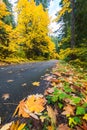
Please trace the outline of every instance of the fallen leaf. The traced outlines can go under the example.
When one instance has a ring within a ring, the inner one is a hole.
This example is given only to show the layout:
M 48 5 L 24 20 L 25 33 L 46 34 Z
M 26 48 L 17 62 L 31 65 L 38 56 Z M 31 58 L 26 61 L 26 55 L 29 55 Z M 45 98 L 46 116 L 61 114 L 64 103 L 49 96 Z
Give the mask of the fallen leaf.
M 12 71 L 8 71 L 8 73 L 14 73 Z
M 26 100 L 24 99 L 20 102 L 13 115 L 14 116 L 18 114 L 18 116 L 26 117 L 30 117 L 31 116 L 36 119 L 37 119 L 39 118 L 35 115 L 38 114 L 44 110 L 45 109 L 44 105 L 46 104 L 46 99 L 42 96 L 44 95 L 38 94 L 35 95 L 32 95 L 28 96 Z
M 40 95 L 40 97 L 37 93 L 36 95 L 32 95 L 27 98 L 26 102 L 27 108 L 28 108 L 30 112 L 34 112 L 39 113 L 43 111 L 45 109 L 44 106 L 46 103 L 46 99 L 42 96 L 44 95 Z
M 5 124 L 0 130 L 8 130 L 12 124 L 14 122 L 10 122 L 10 123 Z
M 61 73 L 57 72 L 53 73 L 53 74 L 59 77 L 61 76 Z
M 54 130 L 54 127 L 53 126 L 49 126 L 48 125 L 47 130 Z
M 84 99 L 83 97 L 84 102 L 87 103 L 87 95 Z
M 33 82 L 32 85 L 35 86 L 40 86 L 40 82 Z
M 24 128 L 26 124 L 24 122 L 22 125 L 21 123 L 17 130 L 23 130 L 23 128 Z
M 17 113 L 18 111 L 18 116 L 21 116 L 26 118 L 31 116 L 30 115 L 24 111 L 25 107 L 25 100 L 23 98 L 22 102 L 21 100 L 15 111 L 13 115 L 14 117 Z
M 54 88 L 47 88 L 49 89 L 45 90 L 44 95 L 46 95 L 50 94 L 54 92 Z
M 68 105 L 63 108 L 63 110 L 66 110 L 61 113 L 64 115 L 74 115 L 74 113 L 75 107 L 68 104 Z
M 43 79 L 49 81 L 52 79 L 52 76 L 47 76 L 47 77 Z
M 20 86 L 24 87 L 27 86 L 27 83 L 24 83 Z
M 13 80 L 7 80 L 8 83 L 15 81 Z
M 60 80 L 56 79 L 51 79 L 51 82 L 53 82 L 57 84 L 61 82 Z
M 87 121 L 87 115 L 86 113 L 83 117 L 83 119 Z
M 83 130 L 83 129 L 77 126 L 76 125 L 76 130 Z
M 87 123 L 85 122 L 83 122 L 82 126 L 80 126 L 83 130 L 87 130 Z
M 51 106 L 47 106 L 47 109 L 48 115 L 51 119 L 51 122 L 54 124 L 56 124 L 56 118 L 57 112 L 54 110 L 53 110 Z
M 27 107 L 25 103 L 26 108 L 24 108 L 24 111 L 28 114 L 35 119 L 39 120 L 37 119 L 39 119 L 37 115 L 29 111 L 28 107 Z
M 42 121 L 43 123 L 46 118 L 46 116 L 40 116 L 41 123 Z
M 9 130 L 23 130 L 23 128 L 24 128 L 26 124 L 25 123 L 21 123 L 21 125 L 19 121 L 16 122 L 14 122 L 11 126 Z
M 59 130 L 71 130 L 68 126 L 67 124 L 60 124 L 58 128 L 56 129 Z
M 9 99 L 10 95 L 7 93 L 6 93 L 2 95 L 2 98 L 5 100 Z

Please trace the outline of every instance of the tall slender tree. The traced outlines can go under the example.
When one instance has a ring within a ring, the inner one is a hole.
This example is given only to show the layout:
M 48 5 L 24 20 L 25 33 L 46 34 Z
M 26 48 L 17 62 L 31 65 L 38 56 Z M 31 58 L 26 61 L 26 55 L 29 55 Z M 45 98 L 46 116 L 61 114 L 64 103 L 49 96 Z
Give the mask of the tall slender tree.
M 75 4 L 74 0 L 70 0 L 71 2 L 71 48 L 72 50 L 75 46 L 75 13 L 74 15 L 75 9 Z

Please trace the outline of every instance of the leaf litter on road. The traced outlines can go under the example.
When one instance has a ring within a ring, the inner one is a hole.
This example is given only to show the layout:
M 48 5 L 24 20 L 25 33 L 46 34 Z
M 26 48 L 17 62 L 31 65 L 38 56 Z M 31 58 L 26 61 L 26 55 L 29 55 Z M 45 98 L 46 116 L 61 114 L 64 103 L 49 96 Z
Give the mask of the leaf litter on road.
M 9 93 L 4 93 L 2 96 L 3 99 L 6 100 L 10 98 L 10 97 Z
M 34 86 L 38 86 L 36 87 L 40 86 L 40 82 L 33 82 L 32 85 Z

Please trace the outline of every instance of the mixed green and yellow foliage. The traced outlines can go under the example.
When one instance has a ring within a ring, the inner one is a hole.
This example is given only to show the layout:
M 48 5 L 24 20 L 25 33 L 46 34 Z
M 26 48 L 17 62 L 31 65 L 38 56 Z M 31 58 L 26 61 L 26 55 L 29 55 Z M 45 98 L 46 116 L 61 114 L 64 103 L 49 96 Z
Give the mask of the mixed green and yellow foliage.
M 60 36 L 59 37 L 60 40 L 59 40 L 58 44 L 59 58 L 63 60 L 65 60 L 76 65 L 79 65 L 83 67 L 87 67 L 87 48 L 86 50 L 87 46 L 87 29 L 86 31 L 87 26 L 86 21 L 87 23 L 87 17 L 85 17 L 87 13 L 87 7 L 86 9 L 87 3 L 87 1 L 83 0 L 76 0 L 78 1 L 70 0 L 61 0 L 60 6 L 61 4 L 61 9 L 58 13 L 58 19 L 57 17 L 58 22 L 63 23 L 63 25 L 61 29 L 61 33 L 62 32 Z

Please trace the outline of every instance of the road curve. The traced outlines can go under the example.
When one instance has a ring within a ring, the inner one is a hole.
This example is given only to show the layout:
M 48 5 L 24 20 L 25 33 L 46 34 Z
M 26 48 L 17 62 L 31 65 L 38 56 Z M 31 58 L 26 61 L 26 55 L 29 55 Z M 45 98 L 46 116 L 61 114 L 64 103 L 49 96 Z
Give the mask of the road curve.
M 56 60 L 49 60 L 51 61 L 46 61 L 40 62 L 30 63 L 18 65 L 12 65 L 4 67 L 0 67 L 0 116 L 2 120 L 2 122 L 7 122 L 7 118 L 9 121 L 9 119 L 16 107 L 20 100 L 24 98 L 25 97 L 30 94 L 43 93 L 46 87 L 45 83 L 43 83 L 38 87 L 33 86 L 31 82 L 38 81 L 44 82 L 42 81 L 41 80 L 41 76 L 44 76 L 46 72 L 52 68 L 58 61 Z

